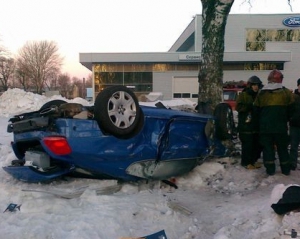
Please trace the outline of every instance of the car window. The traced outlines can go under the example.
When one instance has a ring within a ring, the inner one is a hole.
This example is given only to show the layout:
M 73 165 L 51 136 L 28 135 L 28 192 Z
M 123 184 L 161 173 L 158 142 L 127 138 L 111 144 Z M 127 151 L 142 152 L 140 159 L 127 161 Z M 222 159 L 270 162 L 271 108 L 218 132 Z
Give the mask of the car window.
M 237 95 L 235 91 L 223 91 L 223 99 L 226 100 L 236 100 L 236 97 Z

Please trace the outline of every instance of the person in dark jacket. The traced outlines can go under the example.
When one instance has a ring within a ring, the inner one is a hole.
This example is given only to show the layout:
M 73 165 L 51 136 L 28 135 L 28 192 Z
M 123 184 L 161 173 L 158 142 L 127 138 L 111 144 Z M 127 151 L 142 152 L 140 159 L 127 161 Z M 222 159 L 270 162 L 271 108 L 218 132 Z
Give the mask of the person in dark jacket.
M 247 87 L 238 95 L 237 102 L 236 110 L 238 113 L 238 129 L 239 137 L 241 141 L 241 146 L 242 150 L 241 155 L 241 165 L 247 169 L 255 169 L 261 166 L 257 163 L 256 163 L 262 151 L 262 148 L 259 142 L 259 134 L 257 120 L 253 114 L 253 104 L 258 92 L 262 87 L 262 81 L 256 76 L 251 76 L 247 82 Z
M 297 81 L 297 89 L 294 90 L 294 93 L 298 95 L 300 95 L 300 77 Z
M 291 127 L 289 128 L 290 134 L 290 159 L 291 167 L 292 171 L 297 169 L 298 149 L 300 141 L 300 91 L 299 93 L 300 85 L 300 79 L 297 80 L 297 85 L 298 89 L 295 89 L 294 94 L 295 103 L 294 104 L 294 111 L 290 119 L 289 126 Z
M 282 174 L 286 175 L 290 175 L 290 162 L 288 148 L 289 141 L 288 130 L 288 121 L 293 111 L 294 103 L 294 98 L 291 91 L 282 86 L 283 74 L 278 70 L 276 69 L 271 71 L 268 77 L 268 84 L 264 86 L 257 96 L 255 102 L 254 101 L 255 111 L 259 117 L 260 142 L 263 147 L 263 160 L 267 175 L 274 175 L 276 171 L 275 159 L 276 149 L 278 155 Z

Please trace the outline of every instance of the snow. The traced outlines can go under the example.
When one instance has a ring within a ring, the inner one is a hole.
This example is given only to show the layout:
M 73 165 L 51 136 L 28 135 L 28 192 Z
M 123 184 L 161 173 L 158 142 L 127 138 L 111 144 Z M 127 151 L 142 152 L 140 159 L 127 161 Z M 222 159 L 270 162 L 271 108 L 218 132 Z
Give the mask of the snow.
M 173 179 L 177 185 L 178 190 L 161 182 L 151 182 L 125 183 L 118 186 L 116 180 L 101 180 L 70 178 L 59 180 L 46 184 L 31 184 L 15 180 L 3 170 L 0 170 L 0 205 L 4 211 L 11 202 L 22 206 L 13 212 L 6 212 L 1 214 L 0 227 L 1 238 L 12 239 L 19 238 L 58 239 L 62 238 L 67 239 L 80 238 L 85 239 L 119 239 L 123 237 L 141 237 L 164 229 L 168 239 L 263 239 L 291 238 L 291 236 L 283 235 L 284 229 L 300 231 L 300 213 L 295 211 L 282 216 L 277 215 L 270 206 L 281 198 L 283 191 L 289 186 L 300 182 L 300 170 L 292 171 L 290 176 L 281 175 L 279 165 L 275 176 L 267 176 L 264 169 L 247 170 L 240 166 L 240 156 L 226 158 L 211 158 L 186 175 Z M 45 103 L 53 99 L 64 99 L 59 96 L 49 98 L 15 89 L 10 89 L 0 97 L 0 167 L 9 165 L 11 161 L 16 158 L 11 149 L 12 134 L 5 132 L 9 117 L 27 111 L 37 110 Z M 62 198 L 48 193 L 52 191 L 63 193 L 79 192 L 78 197 L 71 199 Z M 78 98 L 72 101 L 88 105 L 88 102 Z M 31 190 L 39 190 L 45 192 L 36 192 Z

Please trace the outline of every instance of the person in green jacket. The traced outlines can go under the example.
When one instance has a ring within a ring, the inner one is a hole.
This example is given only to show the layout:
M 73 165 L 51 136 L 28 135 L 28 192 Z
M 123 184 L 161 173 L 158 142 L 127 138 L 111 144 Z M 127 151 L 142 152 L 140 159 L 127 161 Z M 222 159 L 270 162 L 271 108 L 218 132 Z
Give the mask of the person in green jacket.
M 297 169 L 298 159 L 298 152 L 300 141 L 300 91 L 299 93 L 300 85 L 300 79 L 298 79 L 297 82 L 297 89 L 294 90 L 294 94 L 295 105 L 293 113 L 290 119 L 289 123 L 290 129 L 289 127 L 290 143 L 290 149 L 289 154 L 290 152 L 290 158 L 291 170 L 295 170 Z
M 262 148 L 259 142 L 259 134 L 257 120 L 253 114 L 253 104 L 258 92 L 262 87 L 262 81 L 256 76 L 251 76 L 247 82 L 247 87 L 238 95 L 237 102 L 236 110 L 238 113 L 238 128 L 239 138 L 241 142 L 241 165 L 247 169 L 255 169 L 260 167 L 257 161 L 262 151 Z
M 279 161 L 282 174 L 289 175 L 291 171 L 288 148 L 289 141 L 288 130 L 288 122 L 293 111 L 294 104 L 294 98 L 291 91 L 282 86 L 283 74 L 278 70 L 276 69 L 271 71 L 268 77 L 268 84 L 262 88 L 258 94 L 254 103 L 255 111 L 258 115 L 259 119 L 259 132 L 260 142 L 263 147 L 263 160 L 264 166 L 268 175 L 274 175 L 276 171 L 275 159 L 276 153 L 276 149 L 279 159 Z

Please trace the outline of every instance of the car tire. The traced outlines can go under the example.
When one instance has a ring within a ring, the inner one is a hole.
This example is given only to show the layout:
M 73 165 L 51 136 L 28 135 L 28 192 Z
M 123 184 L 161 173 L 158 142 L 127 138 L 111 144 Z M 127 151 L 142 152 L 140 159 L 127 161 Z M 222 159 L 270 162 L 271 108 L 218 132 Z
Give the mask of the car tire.
M 106 88 L 97 95 L 94 106 L 94 116 L 101 130 L 107 133 L 111 134 L 119 138 L 124 138 L 124 139 L 132 137 L 138 133 L 143 126 L 144 120 L 144 116 L 142 111 L 140 108 L 137 97 L 131 90 L 124 86 L 114 86 Z
M 216 137 L 220 140 L 230 140 L 234 138 L 235 130 L 235 125 L 234 121 L 233 112 L 231 106 L 226 103 L 219 103 L 215 108 L 214 113 L 216 129 Z

